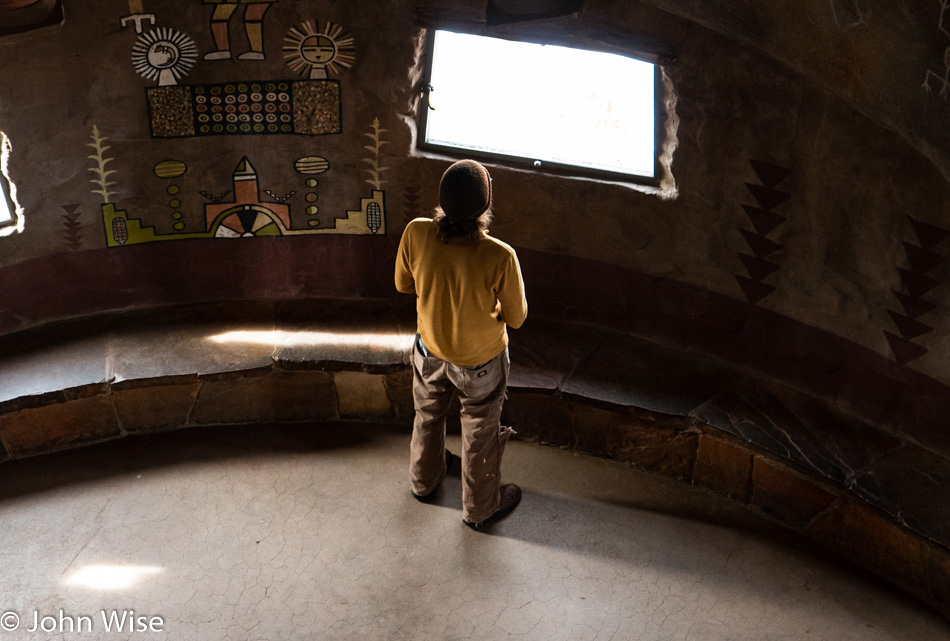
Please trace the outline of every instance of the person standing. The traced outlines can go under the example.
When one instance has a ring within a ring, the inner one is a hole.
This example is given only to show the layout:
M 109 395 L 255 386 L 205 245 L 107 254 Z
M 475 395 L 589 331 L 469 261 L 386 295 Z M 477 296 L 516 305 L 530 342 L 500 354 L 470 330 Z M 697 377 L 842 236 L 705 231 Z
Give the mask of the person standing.
M 410 450 L 410 479 L 412 496 L 425 502 L 442 481 L 455 458 L 444 446 L 446 416 L 453 393 L 457 389 L 461 407 L 462 449 L 462 516 L 466 525 L 478 529 L 513 511 L 522 497 L 518 485 L 499 483 L 504 447 L 513 430 L 499 424 L 506 392 L 509 368 L 507 327 L 519 328 L 527 316 L 527 305 L 520 265 L 515 251 L 509 245 L 488 235 L 492 201 L 491 176 L 485 167 L 473 160 L 462 160 L 448 167 L 440 181 L 439 205 L 433 218 L 416 218 L 407 225 L 400 241 L 395 268 L 396 290 L 417 296 L 417 335 L 411 352 L 415 414 Z

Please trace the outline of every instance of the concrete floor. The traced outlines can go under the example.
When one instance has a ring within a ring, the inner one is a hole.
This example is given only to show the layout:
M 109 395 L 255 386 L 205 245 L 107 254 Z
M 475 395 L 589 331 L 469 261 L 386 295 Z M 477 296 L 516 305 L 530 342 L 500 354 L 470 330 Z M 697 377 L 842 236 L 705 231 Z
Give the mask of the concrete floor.
M 461 525 L 459 472 L 447 479 L 436 505 L 424 505 L 410 498 L 406 476 L 408 436 L 373 426 L 339 425 L 193 429 L 122 440 L 0 466 L 0 626 L 21 625 L 16 632 L 0 632 L 2 639 L 176 639 L 439 640 L 465 639 L 757 641 L 949 639 L 950 625 L 927 608 L 724 500 L 679 483 L 633 471 L 621 465 L 522 442 L 511 442 L 505 459 L 505 480 L 522 484 L 525 499 L 516 511 L 487 534 Z M 104 619 L 115 612 L 164 631 L 107 632 Z

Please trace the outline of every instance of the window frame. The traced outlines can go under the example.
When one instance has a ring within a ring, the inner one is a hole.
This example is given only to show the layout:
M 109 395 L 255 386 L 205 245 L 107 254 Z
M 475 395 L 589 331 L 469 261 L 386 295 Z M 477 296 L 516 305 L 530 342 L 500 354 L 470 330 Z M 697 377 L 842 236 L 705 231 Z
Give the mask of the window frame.
M 489 38 L 495 38 L 537 44 L 555 44 L 515 38 L 501 38 L 497 35 L 452 29 L 427 28 L 424 65 L 422 81 L 422 96 L 419 104 L 417 149 L 450 157 L 478 159 L 541 173 L 568 177 L 589 178 L 612 182 L 628 183 L 658 187 L 663 179 L 663 165 L 661 161 L 665 139 L 665 128 L 663 120 L 664 89 L 661 66 L 657 62 L 613 51 L 559 44 L 555 45 L 568 48 L 579 49 L 624 56 L 653 65 L 654 79 L 654 162 L 653 176 L 644 176 L 537 159 L 529 157 L 495 153 L 482 150 L 426 142 L 429 106 L 428 99 L 430 91 L 436 32 L 442 30 Z
M 17 208 L 12 196 L 11 187 L 9 180 L 0 167 L 0 197 L 7 207 L 10 214 L 10 219 L 6 221 L 0 220 L 0 230 L 4 229 L 10 226 L 14 226 L 18 223 Z M 0 145 L 2 145 L 3 138 L 0 138 Z

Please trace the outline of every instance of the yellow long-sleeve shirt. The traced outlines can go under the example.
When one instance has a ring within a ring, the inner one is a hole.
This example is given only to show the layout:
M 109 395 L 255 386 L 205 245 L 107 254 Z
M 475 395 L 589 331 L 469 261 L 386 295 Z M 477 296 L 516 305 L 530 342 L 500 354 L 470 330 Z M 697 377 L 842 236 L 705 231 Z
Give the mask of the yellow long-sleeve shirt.
M 395 283 L 397 291 L 417 294 L 417 327 L 423 343 L 432 354 L 459 366 L 475 366 L 486 362 L 504 350 L 508 343 L 507 326 L 518 329 L 526 318 L 527 306 L 520 266 L 515 251 L 508 245 L 485 234 L 473 244 L 442 243 L 437 237 L 435 225 L 430 218 L 417 218 L 409 223 L 402 236 L 395 265 Z

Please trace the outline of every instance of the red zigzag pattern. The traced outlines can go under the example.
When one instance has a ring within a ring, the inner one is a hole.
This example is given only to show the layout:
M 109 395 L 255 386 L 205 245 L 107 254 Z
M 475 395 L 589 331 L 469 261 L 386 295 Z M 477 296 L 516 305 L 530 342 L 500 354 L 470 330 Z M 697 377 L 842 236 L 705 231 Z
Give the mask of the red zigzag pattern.
M 768 295 L 775 291 L 776 287 L 762 282 L 766 277 L 779 269 L 779 265 L 765 259 L 770 255 L 783 247 L 766 236 L 788 219 L 771 211 L 787 201 L 791 195 L 773 188 L 791 174 L 791 170 L 774 164 L 750 159 L 750 164 L 762 184 L 745 183 L 747 187 L 754 197 L 758 206 L 742 205 L 755 230 L 738 229 L 751 249 L 752 255 L 740 252 L 739 257 L 747 270 L 748 276 L 736 275 L 735 277 L 747 300 L 754 305 Z
M 79 219 L 82 213 L 78 211 L 79 205 L 77 204 L 61 206 L 65 213 L 63 216 L 64 222 L 64 234 L 67 246 L 73 251 L 78 251 L 83 244 L 81 226 Z
M 901 364 L 906 364 L 926 354 L 929 350 L 911 341 L 933 331 L 933 328 L 917 319 L 936 308 L 934 304 L 923 299 L 924 295 L 938 286 L 940 282 L 926 275 L 946 259 L 930 251 L 950 236 L 950 231 L 922 222 L 907 216 L 917 239 L 918 245 L 902 242 L 910 269 L 897 268 L 905 293 L 895 290 L 891 291 L 901 304 L 904 314 L 888 309 L 887 310 L 898 330 L 899 335 L 884 331 L 896 361 Z

